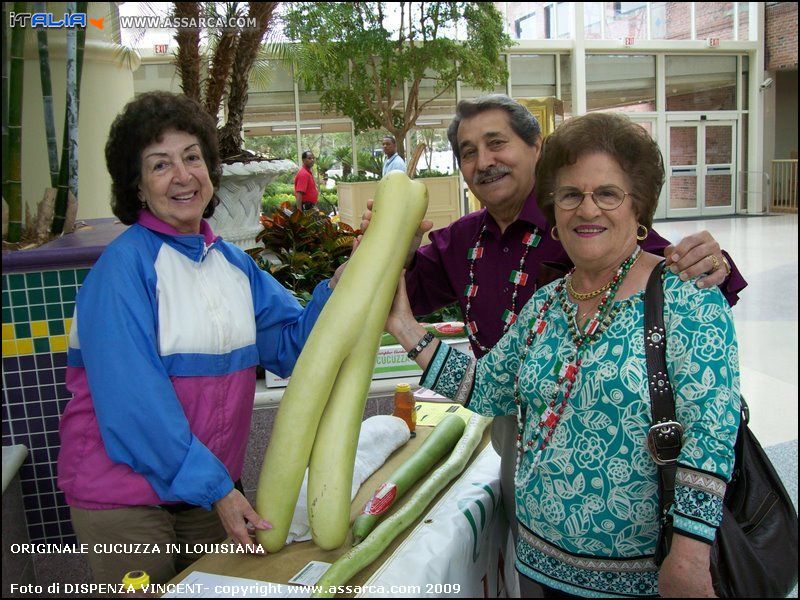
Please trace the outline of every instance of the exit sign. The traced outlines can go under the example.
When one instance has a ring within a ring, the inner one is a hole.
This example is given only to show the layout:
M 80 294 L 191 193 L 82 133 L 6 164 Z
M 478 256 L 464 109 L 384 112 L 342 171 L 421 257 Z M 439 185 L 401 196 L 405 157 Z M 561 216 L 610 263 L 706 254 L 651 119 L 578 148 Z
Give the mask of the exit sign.
M 626 46 L 630 46 L 634 45 L 635 41 L 635 37 L 625 37 L 624 40 L 624 45 Z
M 167 54 L 168 48 L 168 44 L 155 44 L 154 46 L 154 50 L 155 54 Z
M 708 46 L 711 47 L 715 47 L 719 46 L 720 40 L 720 38 L 709 38 L 708 41 Z

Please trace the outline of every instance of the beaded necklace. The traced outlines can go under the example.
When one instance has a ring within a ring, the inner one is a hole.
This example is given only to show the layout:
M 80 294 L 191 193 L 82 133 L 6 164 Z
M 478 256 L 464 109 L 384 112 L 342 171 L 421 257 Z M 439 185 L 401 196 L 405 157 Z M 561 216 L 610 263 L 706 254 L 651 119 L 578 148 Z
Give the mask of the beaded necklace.
M 465 315 L 467 334 L 472 343 L 476 345 L 482 352 L 487 353 L 491 350 L 480 343 L 477 338 L 478 326 L 470 316 L 472 299 L 477 296 L 478 289 L 475 273 L 475 262 L 484 255 L 484 248 L 482 244 L 483 238 L 488 226 L 484 223 L 479 233 L 475 245 L 466 253 L 470 265 L 469 270 L 469 284 L 466 288 L 464 294 L 467 298 Z M 533 232 L 526 233 L 522 240 L 523 250 L 517 270 L 512 270 L 508 280 L 514 285 L 511 308 L 504 311 L 502 318 L 504 325 L 501 336 L 505 334 L 517 319 L 518 313 L 516 304 L 519 287 L 527 284 L 529 275 L 524 272 L 525 262 L 530 249 L 537 246 L 541 240 L 541 236 L 538 227 L 534 227 Z
M 550 442 L 569 400 L 582 363 L 584 352 L 610 325 L 622 306 L 613 304 L 613 300 L 625 277 L 642 252 L 638 245 L 632 255 L 623 262 L 618 269 L 596 312 L 583 331 L 576 325 L 572 308 L 567 297 L 565 281 L 573 274 L 574 267 L 565 278 L 561 280 L 543 304 L 535 317 L 530 320 L 524 353 L 514 381 L 514 397 L 517 415 L 517 452 L 514 481 L 517 487 L 522 487 L 528 480 L 538 465 L 544 450 Z M 554 390 L 549 399 L 541 408 L 538 425 L 532 439 L 523 444 L 524 424 L 519 380 L 534 339 L 546 329 L 547 323 L 544 318 L 557 298 L 560 302 L 568 320 L 571 337 L 575 348 L 572 356 L 560 369 Z M 525 450 L 534 453 L 531 465 L 523 481 L 520 476 L 520 467 Z M 562 390 L 564 385 L 562 401 L 557 405 L 556 401 Z

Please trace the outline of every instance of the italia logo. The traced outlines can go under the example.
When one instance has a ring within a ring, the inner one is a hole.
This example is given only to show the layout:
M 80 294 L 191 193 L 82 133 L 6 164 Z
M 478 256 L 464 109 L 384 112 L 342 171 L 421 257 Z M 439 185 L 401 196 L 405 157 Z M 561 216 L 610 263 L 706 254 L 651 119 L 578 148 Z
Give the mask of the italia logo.
M 468 250 L 468 259 L 473 260 L 482 258 L 484 251 L 483 247 L 473 248 Z
M 528 274 L 515 270 L 510 273 L 509 281 L 517 285 L 524 286 L 527 284 L 528 278 Z
M 468 285 L 465 290 L 464 295 L 467 297 L 474 297 L 477 295 L 478 287 L 477 285 Z
M 543 333 L 545 329 L 547 324 L 544 320 L 540 319 L 536 319 L 536 320 L 533 327 L 533 331 L 538 335 L 539 335 Z
M 477 334 L 478 330 L 477 323 L 476 325 L 475 321 L 469 321 L 471 322 L 467 323 L 467 327 L 473 336 Z
M 538 233 L 534 233 L 528 232 L 523 239 L 523 244 L 528 246 L 535 247 L 540 243 L 541 237 Z

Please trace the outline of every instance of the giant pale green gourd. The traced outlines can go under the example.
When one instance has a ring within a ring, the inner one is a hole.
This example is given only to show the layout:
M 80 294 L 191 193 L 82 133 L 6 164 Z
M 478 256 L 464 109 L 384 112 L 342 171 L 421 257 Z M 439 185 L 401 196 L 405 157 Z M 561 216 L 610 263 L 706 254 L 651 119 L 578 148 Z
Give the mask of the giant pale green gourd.
M 280 405 L 262 467 L 258 485 L 256 508 L 259 515 L 271 523 L 273 528 L 265 531 L 257 530 L 257 541 L 269 552 L 279 552 L 285 542 L 300 489 L 322 414 L 343 364 L 360 340 L 373 334 L 365 330 L 364 321 L 368 318 L 382 284 L 396 286 L 409 245 L 427 209 L 427 192 L 424 184 L 410 180 L 403 172 L 392 172 L 383 178 L 376 193 L 370 225 L 319 317 L 298 359 Z M 371 370 L 375 353 L 368 359 L 362 359 L 370 365 L 367 375 L 371 380 Z M 373 319 L 372 327 L 382 330 L 384 323 L 376 324 Z M 352 469 L 352 465 L 338 465 L 340 469 Z
M 321 419 L 310 458 L 308 485 L 308 515 L 313 540 L 322 549 L 333 549 L 343 545 L 349 529 L 352 480 L 359 433 L 373 372 L 374 362 L 397 283 L 392 270 L 381 284 L 363 326 L 364 333 L 343 362 Z

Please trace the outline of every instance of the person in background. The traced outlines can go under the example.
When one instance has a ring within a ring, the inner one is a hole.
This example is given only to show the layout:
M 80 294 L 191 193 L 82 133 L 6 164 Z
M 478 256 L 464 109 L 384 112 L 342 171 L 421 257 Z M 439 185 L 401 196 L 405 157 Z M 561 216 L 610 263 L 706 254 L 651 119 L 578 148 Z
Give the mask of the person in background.
M 295 193 L 297 210 L 301 211 L 308 210 L 315 207 L 318 201 L 318 189 L 313 175 L 312 168 L 315 162 L 315 157 L 312 151 L 307 150 L 302 153 L 302 165 L 295 177 L 294 182 L 294 189 Z
M 396 140 L 393 136 L 387 135 L 382 139 L 382 148 L 385 155 L 382 172 L 382 176 L 385 176 L 388 172 L 395 171 L 406 172 L 406 165 L 404 160 L 397 152 L 397 147 Z
M 540 288 L 490 352 L 477 360 L 435 340 L 415 358 L 424 371 L 421 384 L 486 416 L 510 415 L 516 426 L 513 478 L 517 524 L 516 559 L 522 597 L 530 597 L 541 586 L 545 597 L 588 596 L 714 597 L 710 571 L 710 550 L 722 518 L 722 501 L 733 467 L 740 406 L 738 352 L 730 306 L 718 287 L 698 288 L 695 283 L 666 269 L 663 279 L 666 334 L 644 331 L 645 288 L 650 274 L 662 259 L 637 244 L 651 224 L 665 176 L 660 150 L 644 129 L 619 114 L 592 113 L 567 121 L 546 139 L 536 171 L 536 201 L 551 230 L 551 238 L 561 242 L 573 266 L 566 276 Z M 671 550 L 659 569 L 653 560 L 660 529 L 658 502 L 659 474 L 647 442 L 651 424 L 650 389 L 644 344 L 666 343 L 667 368 L 683 436 L 675 480 L 674 520 Z M 427 331 L 416 322 L 402 280 L 386 327 L 407 351 L 420 346 Z
M 80 542 L 90 545 L 89 561 L 96 583 L 119 584 L 127 571 L 145 570 L 153 583 L 165 583 L 200 556 L 192 551 L 193 545 L 223 542 L 229 535 L 235 543 L 250 544 L 252 530 L 272 527 L 251 506 L 239 486 L 253 411 L 257 364 L 282 375 L 290 374 L 302 348 L 342 271 L 317 286 L 306 308 L 241 250 L 214 235 L 207 221 L 218 203 L 215 193 L 221 174 L 215 122 L 193 99 L 165 92 L 148 92 L 130 102 L 112 124 L 105 152 L 112 183 L 112 212 L 130 227 L 105 249 L 79 291 L 70 334 L 66 384 L 72 395 L 61 419 L 58 484 L 70 506 L 73 526 Z M 127 553 L 94 552 L 95 544 L 158 544 L 161 552 Z M 169 552 L 164 544 L 179 544 L 179 553 Z

